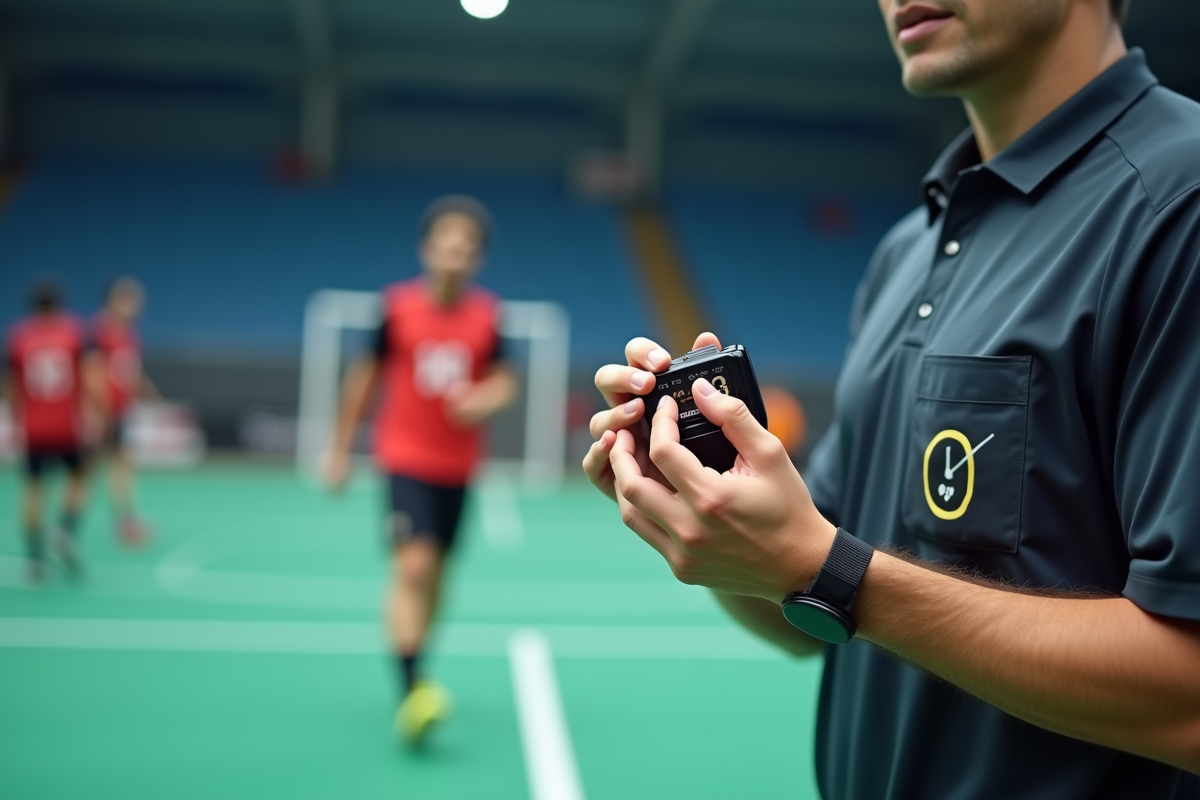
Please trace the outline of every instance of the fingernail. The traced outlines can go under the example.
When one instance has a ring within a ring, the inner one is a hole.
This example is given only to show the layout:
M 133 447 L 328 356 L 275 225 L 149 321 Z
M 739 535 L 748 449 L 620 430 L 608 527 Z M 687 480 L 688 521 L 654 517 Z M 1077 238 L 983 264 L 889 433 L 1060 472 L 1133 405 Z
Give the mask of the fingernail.
M 701 378 L 694 382 L 693 391 L 706 398 L 716 392 L 715 387 L 704 378 Z
M 648 355 L 648 360 L 652 363 L 658 363 L 666 360 L 670 361 L 670 356 L 665 350 L 659 349 L 653 349 Z
M 639 389 L 643 388 L 652 376 L 650 373 L 642 371 L 635 371 L 631 377 L 631 383 L 634 389 Z
M 668 402 L 671 398 L 665 395 L 660 398 L 657 408 L 662 409 Z
M 638 400 L 631 400 L 626 403 L 623 408 L 626 414 L 633 414 L 637 409 Z

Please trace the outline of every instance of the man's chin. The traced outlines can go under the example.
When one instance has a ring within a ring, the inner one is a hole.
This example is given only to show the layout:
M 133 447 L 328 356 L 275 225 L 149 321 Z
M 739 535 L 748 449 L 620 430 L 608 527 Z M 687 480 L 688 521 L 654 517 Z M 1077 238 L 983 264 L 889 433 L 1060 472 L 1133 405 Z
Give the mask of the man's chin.
M 912 58 L 905 63 L 902 70 L 902 81 L 906 91 L 915 96 L 927 96 L 952 95 L 960 93 L 969 81 L 970 70 L 964 60 L 951 54 L 921 54 Z

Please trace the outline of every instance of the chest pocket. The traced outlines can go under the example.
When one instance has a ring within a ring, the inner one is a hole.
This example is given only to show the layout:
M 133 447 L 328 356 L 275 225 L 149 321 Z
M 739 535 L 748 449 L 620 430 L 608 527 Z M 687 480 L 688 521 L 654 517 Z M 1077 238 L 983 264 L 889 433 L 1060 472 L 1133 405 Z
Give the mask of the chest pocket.
M 946 547 L 1016 553 L 1020 541 L 1031 357 L 926 356 L 920 365 L 901 509 L 903 522 L 910 534 Z

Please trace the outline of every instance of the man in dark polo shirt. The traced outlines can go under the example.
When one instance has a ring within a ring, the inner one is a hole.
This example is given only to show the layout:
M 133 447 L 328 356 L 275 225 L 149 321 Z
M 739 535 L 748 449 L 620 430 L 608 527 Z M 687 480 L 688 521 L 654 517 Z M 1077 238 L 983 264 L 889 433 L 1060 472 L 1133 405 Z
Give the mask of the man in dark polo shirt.
M 1116 798 L 1160 800 L 1195 796 L 1200 762 L 1200 106 L 1158 85 L 1140 50 L 1125 51 L 1118 0 L 879 0 L 909 88 L 915 94 L 952 93 L 962 98 L 972 125 L 936 162 L 923 182 L 924 203 L 887 233 L 867 270 L 851 314 L 852 341 L 836 392 L 836 420 L 812 456 L 807 483 L 740 402 L 699 379 L 692 387 L 698 409 L 720 426 L 742 455 L 733 470 L 718 475 L 679 444 L 675 402 L 662 401 L 647 441 L 642 400 L 669 356 L 647 339 L 630 342 L 626 365 L 602 367 L 596 382 L 612 408 L 593 418 L 594 444 L 583 465 L 592 482 L 619 502 L 624 521 L 663 555 L 681 581 L 709 586 L 739 622 L 795 654 L 826 653 L 817 736 L 817 774 L 825 800 L 916 798 Z

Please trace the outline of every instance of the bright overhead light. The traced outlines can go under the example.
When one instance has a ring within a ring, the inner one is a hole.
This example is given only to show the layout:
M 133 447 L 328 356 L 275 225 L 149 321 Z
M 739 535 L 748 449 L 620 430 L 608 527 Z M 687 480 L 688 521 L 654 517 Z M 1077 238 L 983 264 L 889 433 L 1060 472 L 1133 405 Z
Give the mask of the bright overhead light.
M 504 11 L 508 5 L 508 0 L 461 0 L 461 5 L 467 13 L 474 17 L 482 19 L 488 19 L 496 17 Z

